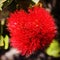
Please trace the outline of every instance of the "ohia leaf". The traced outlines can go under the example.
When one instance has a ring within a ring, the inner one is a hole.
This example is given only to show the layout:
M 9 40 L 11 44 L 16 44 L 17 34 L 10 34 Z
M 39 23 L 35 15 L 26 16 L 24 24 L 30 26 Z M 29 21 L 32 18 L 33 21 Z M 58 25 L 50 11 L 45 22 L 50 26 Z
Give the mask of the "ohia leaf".
M 53 40 L 53 41 L 47 49 L 46 52 L 48 55 L 55 57 L 60 57 L 60 46 L 59 48 L 60 44 L 55 40 Z

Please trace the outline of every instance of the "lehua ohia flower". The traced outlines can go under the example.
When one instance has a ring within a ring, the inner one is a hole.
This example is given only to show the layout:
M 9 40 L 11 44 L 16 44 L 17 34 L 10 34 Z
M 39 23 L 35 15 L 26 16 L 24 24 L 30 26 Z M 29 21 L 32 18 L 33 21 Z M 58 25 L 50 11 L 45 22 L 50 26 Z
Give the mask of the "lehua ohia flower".
M 11 13 L 9 18 L 7 20 L 8 23 L 7 24 L 8 29 L 10 32 L 11 39 L 10 37 L 11 46 L 18 49 L 20 52 L 21 50 L 21 55 L 29 55 L 33 53 L 34 52 L 38 51 L 38 50 L 43 48 L 44 47 L 48 46 L 54 38 L 56 34 L 57 29 L 56 28 L 55 22 L 53 18 L 50 14 L 51 13 L 49 13 L 43 8 L 38 7 L 34 7 L 30 9 L 28 9 L 28 13 L 23 10 L 18 10 L 13 13 Z

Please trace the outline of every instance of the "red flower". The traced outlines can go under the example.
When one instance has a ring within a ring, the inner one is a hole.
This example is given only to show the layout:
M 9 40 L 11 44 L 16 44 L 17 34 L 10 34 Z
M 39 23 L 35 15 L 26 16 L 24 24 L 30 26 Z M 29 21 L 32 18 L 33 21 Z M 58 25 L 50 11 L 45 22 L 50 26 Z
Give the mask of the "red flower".
M 28 12 L 30 13 L 27 13 L 23 10 L 17 11 L 11 14 L 9 18 L 8 17 L 8 22 L 7 26 L 9 31 L 10 31 L 11 39 L 10 38 L 11 43 L 11 47 L 12 45 L 13 47 L 18 49 L 21 53 L 21 55 L 29 55 L 36 51 L 38 51 L 38 49 L 42 49 L 44 47 L 49 45 L 54 38 L 56 34 L 56 30 L 57 32 L 55 22 L 52 16 L 46 11 L 45 10 L 44 8 L 36 7 L 33 8 L 29 9 Z

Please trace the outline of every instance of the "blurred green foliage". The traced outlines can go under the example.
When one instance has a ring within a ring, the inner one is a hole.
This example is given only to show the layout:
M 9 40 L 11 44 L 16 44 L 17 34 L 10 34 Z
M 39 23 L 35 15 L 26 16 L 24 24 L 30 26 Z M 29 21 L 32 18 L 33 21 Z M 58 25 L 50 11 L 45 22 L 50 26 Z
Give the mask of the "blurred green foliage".
M 3 39 L 4 39 L 2 35 L 0 35 L 0 47 L 3 46 L 4 46 L 4 44 Z
M 4 38 L 1 34 L 0 36 L 0 47 L 3 47 L 3 49 L 8 49 L 9 45 L 9 39 L 8 34 L 7 36 L 6 34 Z
M 56 57 L 60 57 L 60 45 L 58 41 L 57 40 L 53 40 L 49 47 L 47 48 L 46 53 L 51 56 Z
M 0 10 L 2 10 L 3 2 L 7 1 L 5 0 L 0 0 Z

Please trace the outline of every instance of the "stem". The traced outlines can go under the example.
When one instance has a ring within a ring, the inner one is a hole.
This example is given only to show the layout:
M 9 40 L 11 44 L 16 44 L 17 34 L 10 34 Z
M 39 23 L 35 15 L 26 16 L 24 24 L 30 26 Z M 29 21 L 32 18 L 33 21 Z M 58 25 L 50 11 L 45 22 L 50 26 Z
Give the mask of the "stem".
M 3 25 L 1 25 L 1 36 L 3 33 Z
M 5 19 L 2 19 L 1 22 L 0 26 L 1 24 L 1 36 L 3 33 L 3 28 L 5 21 Z

